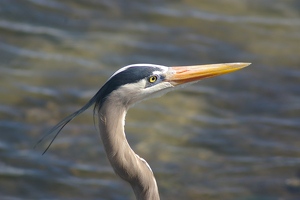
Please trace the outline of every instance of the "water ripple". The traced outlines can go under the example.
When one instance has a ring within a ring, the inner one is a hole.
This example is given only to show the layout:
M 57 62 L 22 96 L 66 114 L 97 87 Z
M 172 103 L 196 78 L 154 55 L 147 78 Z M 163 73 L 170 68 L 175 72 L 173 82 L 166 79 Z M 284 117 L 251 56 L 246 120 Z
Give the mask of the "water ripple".
M 3 51 L 5 51 L 13 54 L 30 58 L 42 59 L 49 60 L 54 60 L 63 62 L 67 62 L 79 64 L 86 67 L 96 67 L 100 64 L 93 62 L 93 61 L 80 58 L 67 55 L 65 55 L 50 53 L 40 51 L 36 51 L 25 48 L 23 48 L 16 46 L 0 42 L 0 49 Z
M 72 34 L 66 31 L 60 30 L 55 28 L 39 26 L 37 25 L 26 23 L 17 22 L 5 20 L 1 19 L 3 20 L 0 20 L 0 28 L 5 29 L 12 31 L 14 31 L 32 34 L 43 34 L 58 37 L 63 38 L 67 38 L 71 36 L 71 35 L 75 35 L 73 32 Z

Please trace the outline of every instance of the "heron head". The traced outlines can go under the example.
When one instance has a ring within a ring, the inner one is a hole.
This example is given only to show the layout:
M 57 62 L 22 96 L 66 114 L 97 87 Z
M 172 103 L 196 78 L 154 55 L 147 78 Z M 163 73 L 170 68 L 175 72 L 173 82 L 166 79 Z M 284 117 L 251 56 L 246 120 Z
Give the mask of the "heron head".
M 99 91 L 98 97 L 96 101 L 96 107 L 100 108 L 106 102 L 112 102 L 116 105 L 120 105 L 126 108 L 128 108 L 138 102 L 150 98 L 160 96 L 180 86 L 196 82 L 202 79 L 232 72 L 247 66 L 251 63 L 226 63 L 224 64 L 196 65 L 192 66 L 181 66 L 169 67 L 160 65 L 148 64 L 137 64 L 124 67 L 114 73 L 103 86 Z
M 44 154 L 49 148 L 54 140 L 60 132 L 62 128 L 76 117 L 87 109 L 92 105 L 95 104 L 94 112 L 97 108 L 99 110 L 106 105 L 111 105 L 105 108 L 111 109 L 113 105 L 117 109 L 126 109 L 138 102 L 146 99 L 156 97 L 172 90 L 179 86 L 185 85 L 189 83 L 193 83 L 202 79 L 233 72 L 251 64 L 249 63 L 227 63 L 223 64 L 200 65 L 188 66 L 183 66 L 169 67 L 151 64 L 137 64 L 124 67 L 114 73 L 93 97 L 81 108 L 65 118 L 55 126 L 49 130 L 47 134 L 38 141 L 37 145 L 43 141 L 50 133 L 57 132 L 43 153 Z

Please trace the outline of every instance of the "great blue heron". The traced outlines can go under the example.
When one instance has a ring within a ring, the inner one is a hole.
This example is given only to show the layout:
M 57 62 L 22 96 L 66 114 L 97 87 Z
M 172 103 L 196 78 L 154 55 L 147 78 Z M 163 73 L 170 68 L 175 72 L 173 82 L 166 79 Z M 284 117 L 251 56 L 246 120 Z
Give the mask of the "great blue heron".
M 116 174 L 126 181 L 130 183 L 137 199 L 142 200 L 155 200 L 159 199 L 159 194 L 156 180 L 150 167 L 147 162 L 133 151 L 127 141 L 124 130 L 126 112 L 131 106 L 140 101 L 161 95 L 174 89 L 178 86 L 198 81 L 202 79 L 232 72 L 240 69 L 251 64 L 249 63 L 226 63 L 224 64 L 198 65 L 192 66 L 187 66 L 169 67 L 151 64 L 138 64 L 126 66 L 115 72 L 94 96 L 82 108 L 65 118 L 50 130 L 38 143 L 40 143 L 48 134 L 55 133 L 55 135 L 46 149 L 43 154 L 45 153 L 64 126 L 92 105 L 95 104 L 94 113 L 97 112 L 99 120 L 99 129 L 102 141 L 108 158 Z

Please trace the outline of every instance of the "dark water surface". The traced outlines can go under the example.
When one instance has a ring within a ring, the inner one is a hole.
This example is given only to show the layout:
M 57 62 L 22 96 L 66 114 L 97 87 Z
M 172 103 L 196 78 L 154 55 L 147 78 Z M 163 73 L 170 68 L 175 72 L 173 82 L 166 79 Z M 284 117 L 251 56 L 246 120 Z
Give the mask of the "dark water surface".
M 93 122 L 91 109 L 66 126 L 45 156 L 41 156 L 42 149 L 33 149 L 34 145 L 43 134 L 60 120 L 86 103 L 113 72 L 123 66 L 134 63 L 153 63 L 167 66 L 231 62 L 253 62 L 251 66 L 237 72 L 197 83 L 182 90 L 170 93 L 161 98 L 146 101 L 131 108 L 126 121 L 127 137 L 133 149 L 151 165 L 157 179 L 162 199 L 249 200 L 300 200 L 300 4 L 298 0 L 275 1 L 268 0 L 186 1 L 149 1 L 69 0 L 65 1 L 51 0 L 0 0 L 0 200 L 34 199 L 134 199 L 134 195 L 128 184 L 120 180 L 114 173 L 107 160 L 99 136 Z

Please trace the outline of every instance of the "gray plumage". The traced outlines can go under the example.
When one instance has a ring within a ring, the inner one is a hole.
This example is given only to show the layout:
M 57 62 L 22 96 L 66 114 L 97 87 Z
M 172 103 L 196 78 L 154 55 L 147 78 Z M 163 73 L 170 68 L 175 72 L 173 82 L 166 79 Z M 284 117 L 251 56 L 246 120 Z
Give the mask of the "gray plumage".
M 125 118 L 128 109 L 136 103 L 143 100 L 161 95 L 172 90 L 177 86 L 195 82 L 201 79 L 215 76 L 235 71 L 249 65 L 251 63 L 229 63 L 225 64 L 201 65 L 194 66 L 168 67 L 159 65 L 147 64 L 142 64 L 130 65 L 123 68 L 114 73 L 95 95 L 82 108 L 65 118 L 50 130 L 38 141 L 37 145 L 43 140 L 54 132 L 54 136 L 45 150 L 43 154 L 47 151 L 57 136 L 66 124 L 73 120 L 77 116 L 94 104 L 94 112 L 98 118 L 100 135 L 109 161 L 113 168 L 116 174 L 129 183 L 132 187 L 136 197 L 139 200 L 159 200 L 159 194 L 157 184 L 153 173 L 147 162 L 133 151 L 127 141 L 124 130 Z

